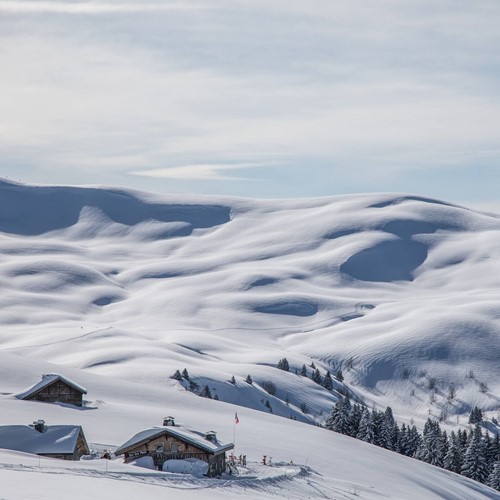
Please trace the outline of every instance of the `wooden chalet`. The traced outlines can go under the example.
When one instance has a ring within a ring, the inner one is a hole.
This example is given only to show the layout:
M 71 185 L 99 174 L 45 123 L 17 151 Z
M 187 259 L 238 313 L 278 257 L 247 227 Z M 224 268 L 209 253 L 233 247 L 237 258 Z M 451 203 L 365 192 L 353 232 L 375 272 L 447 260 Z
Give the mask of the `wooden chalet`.
M 162 427 L 155 427 L 138 433 L 120 447 L 115 450 L 115 455 L 124 455 L 126 464 L 143 456 L 151 456 L 157 469 L 162 470 L 164 462 L 172 459 L 181 460 L 195 458 L 203 461 L 208 464 L 207 476 L 211 477 L 220 476 L 226 469 L 226 452 L 234 448 L 232 443 L 222 443 L 218 441 L 214 431 L 204 433 L 175 424 L 173 417 L 166 417 Z
M 19 399 L 28 400 L 34 400 L 46 402 L 56 402 L 69 404 L 81 407 L 83 404 L 83 395 L 87 394 L 87 390 L 75 382 L 59 374 L 44 374 L 39 382 L 30 388 L 16 395 Z
M 89 448 L 81 426 L 69 425 L 55 425 L 47 426 L 43 420 L 39 420 L 30 425 L 8 425 L 0 426 L 0 448 L 29 453 L 54 458 L 66 460 L 79 460 L 82 455 L 89 454 Z

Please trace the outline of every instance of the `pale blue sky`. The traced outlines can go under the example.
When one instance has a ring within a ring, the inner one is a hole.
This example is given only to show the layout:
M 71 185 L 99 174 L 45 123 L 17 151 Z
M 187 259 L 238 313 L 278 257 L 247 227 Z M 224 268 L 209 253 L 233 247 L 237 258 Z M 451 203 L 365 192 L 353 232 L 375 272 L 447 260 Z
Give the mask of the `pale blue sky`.
M 500 207 L 500 2 L 494 0 L 313 0 L 107 1 L 85 2 L 0 0 L 0 175 L 27 182 L 119 185 L 160 192 L 222 194 L 257 197 L 300 197 L 376 191 L 406 191 L 473 206 Z

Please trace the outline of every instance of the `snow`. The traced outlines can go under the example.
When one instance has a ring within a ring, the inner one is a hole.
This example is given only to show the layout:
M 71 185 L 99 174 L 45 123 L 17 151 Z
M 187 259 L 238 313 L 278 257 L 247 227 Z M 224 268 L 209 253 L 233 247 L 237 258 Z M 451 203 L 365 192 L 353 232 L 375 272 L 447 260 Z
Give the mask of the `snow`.
M 0 428 L 0 448 L 35 454 L 73 454 L 81 431 L 81 427 L 72 425 L 46 425 L 44 431 L 40 432 L 32 426 L 24 425 L 2 425 Z
M 206 462 L 196 459 L 189 459 L 181 460 L 171 459 L 164 462 L 163 467 L 163 471 L 167 472 L 185 474 L 191 474 L 197 477 L 203 477 L 207 473 L 208 469 L 208 465 Z
M 182 498 L 263 498 L 277 496 L 289 498 L 498 498 L 492 490 L 459 476 L 308 424 L 322 421 L 344 387 L 371 406 L 391 406 L 399 422 L 414 420 L 418 425 L 447 411 L 446 428 L 465 427 L 469 410 L 478 404 L 490 418 L 499 412 L 500 309 L 498 303 L 500 217 L 413 195 L 372 194 L 304 200 L 256 200 L 194 196 L 162 196 L 119 189 L 33 186 L 0 181 L 0 424 L 12 425 L 39 419 L 82 426 L 89 444 L 115 449 L 133 435 L 160 423 L 168 413 L 192 429 L 215 430 L 223 443 L 233 441 L 234 413 L 238 412 L 235 453 L 245 453 L 253 472 L 221 481 L 182 477 L 110 461 L 91 460 L 68 464 L 0 450 L 1 496 L 8 498 L 65 498 L 69 487 L 80 498 L 135 498 L 139 493 L 148 498 L 163 498 L 167 492 Z M 88 400 L 82 408 L 20 400 L 14 397 L 45 373 L 62 373 L 88 389 Z M 169 377 L 185 367 L 201 388 L 206 384 L 221 401 L 203 399 L 184 389 L 188 386 Z M 332 393 L 311 381 L 311 361 L 324 373 L 342 368 L 346 386 L 335 380 Z M 257 465 L 265 453 L 275 462 L 295 465 L 266 468 Z M 429 379 L 437 379 L 436 402 L 429 401 Z M 291 372 L 276 369 L 277 362 L 286 356 Z M 458 389 L 455 401 L 446 401 L 450 383 Z M 268 380 L 276 384 L 276 395 L 268 394 L 263 387 Z M 309 378 L 294 374 L 306 363 Z M 487 392 L 479 392 L 481 382 L 488 384 Z M 255 384 L 244 382 L 249 373 Z

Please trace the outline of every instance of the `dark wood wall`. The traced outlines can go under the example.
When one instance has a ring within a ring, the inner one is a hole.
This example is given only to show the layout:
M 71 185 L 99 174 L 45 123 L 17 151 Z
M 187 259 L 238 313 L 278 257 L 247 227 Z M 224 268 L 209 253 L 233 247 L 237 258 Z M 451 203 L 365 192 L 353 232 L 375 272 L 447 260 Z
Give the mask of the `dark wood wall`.
M 81 407 L 83 403 L 83 394 L 77 390 L 60 380 L 59 380 L 24 399 L 31 400 L 35 400 L 47 402 L 58 402 L 70 404 Z

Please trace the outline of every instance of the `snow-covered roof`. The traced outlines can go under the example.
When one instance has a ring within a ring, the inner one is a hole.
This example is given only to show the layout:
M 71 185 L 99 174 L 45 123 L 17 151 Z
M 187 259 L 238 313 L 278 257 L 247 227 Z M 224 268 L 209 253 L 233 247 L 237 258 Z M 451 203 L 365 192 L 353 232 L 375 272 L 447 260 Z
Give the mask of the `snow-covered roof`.
M 32 426 L 24 425 L 6 425 L 0 427 L 0 448 L 35 454 L 73 454 L 81 431 L 81 427 L 73 425 L 56 425 L 46 426 L 41 433 Z
M 115 450 L 116 455 L 122 454 L 140 445 L 163 435 L 169 435 L 177 438 L 196 447 L 214 455 L 219 454 L 234 448 L 233 443 L 222 443 L 216 439 L 210 441 L 206 439 L 206 433 L 198 431 L 179 425 L 158 427 L 151 428 L 140 432 L 135 435 L 125 443 Z
M 51 374 L 46 374 L 42 375 L 42 380 L 33 386 L 20 392 L 16 394 L 16 397 L 20 399 L 25 399 L 38 392 L 48 386 L 59 380 L 63 382 L 72 387 L 83 394 L 87 394 L 87 390 L 82 386 L 71 380 L 59 374 L 53 373 Z

